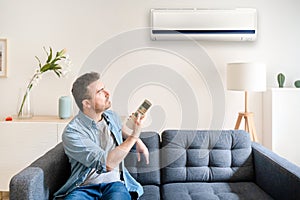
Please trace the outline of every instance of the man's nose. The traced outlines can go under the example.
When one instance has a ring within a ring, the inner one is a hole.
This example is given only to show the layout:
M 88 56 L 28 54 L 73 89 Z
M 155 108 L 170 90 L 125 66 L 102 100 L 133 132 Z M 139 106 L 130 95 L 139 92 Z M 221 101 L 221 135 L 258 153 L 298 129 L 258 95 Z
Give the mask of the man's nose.
M 105 90 L 103 91 L 106 97 L 110 96 L 110 94 L 108 90 Z

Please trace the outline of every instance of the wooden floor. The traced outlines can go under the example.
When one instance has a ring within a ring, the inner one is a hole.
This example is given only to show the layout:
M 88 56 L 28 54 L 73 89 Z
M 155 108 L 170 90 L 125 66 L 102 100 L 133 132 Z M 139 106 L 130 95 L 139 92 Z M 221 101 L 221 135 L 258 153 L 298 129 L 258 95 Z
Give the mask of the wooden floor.
M 0 200 L 9 200 L 9 192 L 4 192 L 0 191 Z

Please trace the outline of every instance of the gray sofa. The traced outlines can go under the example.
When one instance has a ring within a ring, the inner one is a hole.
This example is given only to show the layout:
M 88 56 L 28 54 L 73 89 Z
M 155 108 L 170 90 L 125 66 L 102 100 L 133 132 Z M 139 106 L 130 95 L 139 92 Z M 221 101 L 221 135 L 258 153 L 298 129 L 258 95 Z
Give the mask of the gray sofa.
M 158 199 L 169 200 L 202 199 L 209 200 L 222 199 L 226 200 L 237 199 L 252 199 L 256 200 L 281 199 L 300 199 L 300 168 L 258 144 L 251 141 L 248 133 L 238 130 L 215 131 L 187 130 L 166 130 L 160 136 L 154 132 L 143 132 L 141 138 L 149 148 L 150 154 L 150 164 L 146 165 L 144 160 L 138 163 L 134 151 L 128 155 L 125 161 L 127 168 L 131 173 L 144 187 L 144 195 L 139 199 L 146 200 L 154 200 Z M 59 189 L 67 179 L 70 173 L 70 167 L 63 150 L 62 143 L 58 145 L 12 178 L 10 184 L 10 199 L 34 200 L 51 199 L 54 192 Z

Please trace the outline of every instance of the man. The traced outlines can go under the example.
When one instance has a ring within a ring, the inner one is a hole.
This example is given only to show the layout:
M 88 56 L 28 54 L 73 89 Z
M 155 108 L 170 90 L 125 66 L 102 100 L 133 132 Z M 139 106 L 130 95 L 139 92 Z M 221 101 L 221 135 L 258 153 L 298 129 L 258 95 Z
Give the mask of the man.
M 66 127 L 62 136 L 64 149 L 71 165 L 71 175 L 68 180 L 62 188 L 54 194 L 56 198 L 63 198 L 67 200 L 109 199 L 128 200 L 137 198 L 143 194 L 143 188 L 129 173 L 124 167 L 123 160 L 135 144 L 138 157 L 140 161 L 140 153 L 144 154 L 147 164 L 149 163 L 149 152 L 146 146 L 139 138 L 141 130 L 141 121 L 144 116 L 138 116 L 133 129 L 132 133 L 128 133 L 122 127 L 120 119 L 114 112 L 107 110 L 112 106 L 109 97 L 109 92 L 105 89 L 104 85 L 100 80 L 100 74 L 93 72 L 80 76 L 73 84 L 72 93 L 76 103 L 80 110 L 74 118 Z

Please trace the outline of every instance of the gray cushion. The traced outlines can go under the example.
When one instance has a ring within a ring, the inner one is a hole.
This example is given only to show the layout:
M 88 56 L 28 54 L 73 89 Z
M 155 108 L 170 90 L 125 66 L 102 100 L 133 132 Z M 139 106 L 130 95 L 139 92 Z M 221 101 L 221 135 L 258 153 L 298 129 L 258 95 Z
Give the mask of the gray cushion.
M 160 191 L 159 186 L 153 185 L 145 185 L 143 186 L 144 192 L 144 194 L 138 199 L 141 200 L 159 200 L 160 198 Z
M 165 183 L 187 181 L 254 181 L 254 174 L 251 150 L 251 141 L 248 133 L 241 131 L 217 131 L 167 130 L 162 133 L 161 165 L 162 163 L 162 182 Z
M 167 184 L 162 186 L 162 199 L 167 200 L 187 199 L 192 200 L 252 200 L 271 200 L 272 198 L 262 190 L 258 186 L 252 182 L 223 183 L 201 183 L 173 183 Z
M 159 154 L 159 150 L 160 138 L 157 132 L 142 132 L 140 137 L 144 143 L 148 148 L 149 152 L 149 159 L 150 161 L 148 165 L 147 165 L 143 155 L 141 153 L 141 160 L 142 161 L 138 162 L 137 157 L 135 150 L 132 150 L 132 152 L 128 154 L 125 160 L 125 165 L 127 169 L 130 173 L 137 181 L 143 185 L 148 185 L 152 184 L 159 185 L 160 183 L 160 170 L 159 161 L 160 163 Z

